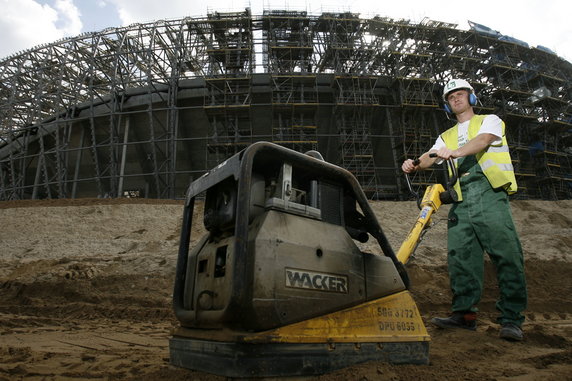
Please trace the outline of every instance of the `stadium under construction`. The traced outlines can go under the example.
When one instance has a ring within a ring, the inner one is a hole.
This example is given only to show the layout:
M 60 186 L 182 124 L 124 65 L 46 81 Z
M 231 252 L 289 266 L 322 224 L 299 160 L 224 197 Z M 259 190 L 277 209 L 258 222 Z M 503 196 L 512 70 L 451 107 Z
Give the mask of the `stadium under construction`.
M 271 141 L 302 152 L 312 149 L 320 151 L 326 160 L 352 171 L 370 198 L 403 200 L 410 197 L 400 168 L 404 158 L 413 158 L 428 150 L 440 132 L 453 125 L 443 110 L 441 95 L 444 82 L 455 77 L 467 79 L 477 91 L 477 113 L 494 113 L 503 118 L 519 186 L 518 198 L 543 199 L 568 199 L 572 197 L 572 64 L 545 47 L 533 46 L 471 21 L 466 31 L 454 24 L 426 19 L 418 23 L 379 17 L 364 19 L 353 13 L 324 13 L 312 16 L 305 12 L 270 10 L 254 16 L 248 9 L 239 13 L 213 13 L 201 18 L 183 18 L 102 30 L 60 40 L 9 56 L 0 61 L 0 200 L 25 199 L 136 196 L 154 198 L 182 198 L 190 182 L 255 141 Z M 442 168 L 435 168 L 415 175 L 413 182 L 419 186 L 441 180 Z

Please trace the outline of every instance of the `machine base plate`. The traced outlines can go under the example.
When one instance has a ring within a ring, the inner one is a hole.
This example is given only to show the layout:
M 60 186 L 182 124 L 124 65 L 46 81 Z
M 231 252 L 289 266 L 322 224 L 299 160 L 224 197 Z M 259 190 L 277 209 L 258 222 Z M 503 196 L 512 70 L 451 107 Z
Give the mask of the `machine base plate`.
M 228 377 L 276 377 L 318 375 L 360 363 L 371 361 L 378 361 L 396 364 L 429 364 L 429 342 L 361 343 L 264 343 L 241 343 L 221 342 L 178 337 L 172 337 L 170 341 L 170 361 L 172 365 Z

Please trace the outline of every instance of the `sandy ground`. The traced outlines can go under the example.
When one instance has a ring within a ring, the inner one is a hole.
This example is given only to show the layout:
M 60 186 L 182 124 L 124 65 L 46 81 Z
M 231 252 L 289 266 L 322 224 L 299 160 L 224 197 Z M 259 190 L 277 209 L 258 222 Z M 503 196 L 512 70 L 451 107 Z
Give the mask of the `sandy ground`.
M 221 380 L 225 378 L 169 366 L 168 340 L 171 329 L 178 326 L 171 309 L 171 298 L 183 203 L 176 201 L 142 200 L 62 200 L 52 201 L 0 202 L 0 380 Z M 332 380 L 572 380 L 572 200 L 554 202 L 538 201 L 516 201 L 511 204 L 525 252 L 526 268 L 530 298 L 524 328 L 526 337 L 522 343 L 512 343 L 499 339 L 494 305 L 497 293 L 494 271 L 487 260 L 485 289 L 476 332 L 445 331 L 427 326 L 431 336 L 430 365 L 423 366 L 368 363 L 344 369 L 312 379 Z M 446 267 L 446 225 L 444 208 L 438 212 L 435 226 L 430 230 L 408 266 L 414 297 L 426 323 L 432 316 L 448 315 L 450 297 Z M 388 238 L 396 250 L 405 237 L 418 212 L 414 202 L 375 202 L 373 206 Z M 369 250 L 376 251 L 375 246 L 367 244 Z

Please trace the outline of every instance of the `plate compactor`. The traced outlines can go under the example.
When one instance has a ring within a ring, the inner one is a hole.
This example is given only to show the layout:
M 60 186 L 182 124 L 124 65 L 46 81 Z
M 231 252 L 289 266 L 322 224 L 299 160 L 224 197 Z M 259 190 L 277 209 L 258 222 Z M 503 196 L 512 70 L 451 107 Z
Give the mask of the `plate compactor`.
M 175 314 L 180 323 L 170 339 L 170 360 L 172 365 L 229 377 L 286 377 L 317 375 L 367 361 L 380 361 L 392 363 L 427 364 L 429 360 L 429 336 L 408 288 L 409 283 L 403 263 L 395 255 L 355 177 L 347 170 L 323 161 L 319 153 L 314 150 L 304 154 L 267 142 L 259 142 L 251 145 L 190 184 L 186 195 L 173 298 Z M 191 248 L 191 231 L 195 198 L 204 196 L 204 225 L 208 233 Z M 365 242 L 371 236 L 379 243 L 383 256 L 361 251 L 357 242 Z

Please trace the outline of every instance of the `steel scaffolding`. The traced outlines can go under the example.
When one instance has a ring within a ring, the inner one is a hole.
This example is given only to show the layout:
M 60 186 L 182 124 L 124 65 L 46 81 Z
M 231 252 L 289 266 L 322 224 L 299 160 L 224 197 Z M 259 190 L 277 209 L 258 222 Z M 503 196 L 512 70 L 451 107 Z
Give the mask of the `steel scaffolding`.
M 335 76 L 336 103 L 334 112 L 338 134 L 340 138 L 340 147 L 341 165 L 355 175 L 366 193 L 372 195 L 378 192 L 375 173 L 375 160 L 371 136 L 373 117 L 372 109 L 380 104 L 374 93 L 377 77 L 355 76 Z
M 413 158 L 428 150 L 441 132 L 453 125 L 443 110 L 441 94 L 444 83 L 455 76 L 467 79 L 477 91 L 479 113 L 494 113 L 503 118 L 520 190 L 515 198 L 563 199 L 572 197 L 572 64 L 542 46 L 535 47 L 470 21 L 470 30 L 459 30 L 455 24 L 426 19 L 419 23 L 380 17 L 365 19 L 348 12 L 312 15 L 299 11 L 269 10 L 253 16 L 248 9 L 243 12 L 222 13 L 113 28 L 60 40 L 9 56 L 0 61 L 0 199 L 144 196 L 158 198 L 182 198 L 189 182 L 253 142 L 266 139 L 299 151 L 319 150 L 327 160 L 351 170 L 371 198 L 404 199 L 409 197 L 400 168 L 404 158 Z M 412 180 L 417 187 L 443 180 L 442 168 L 434 168 L 416 175 Z

